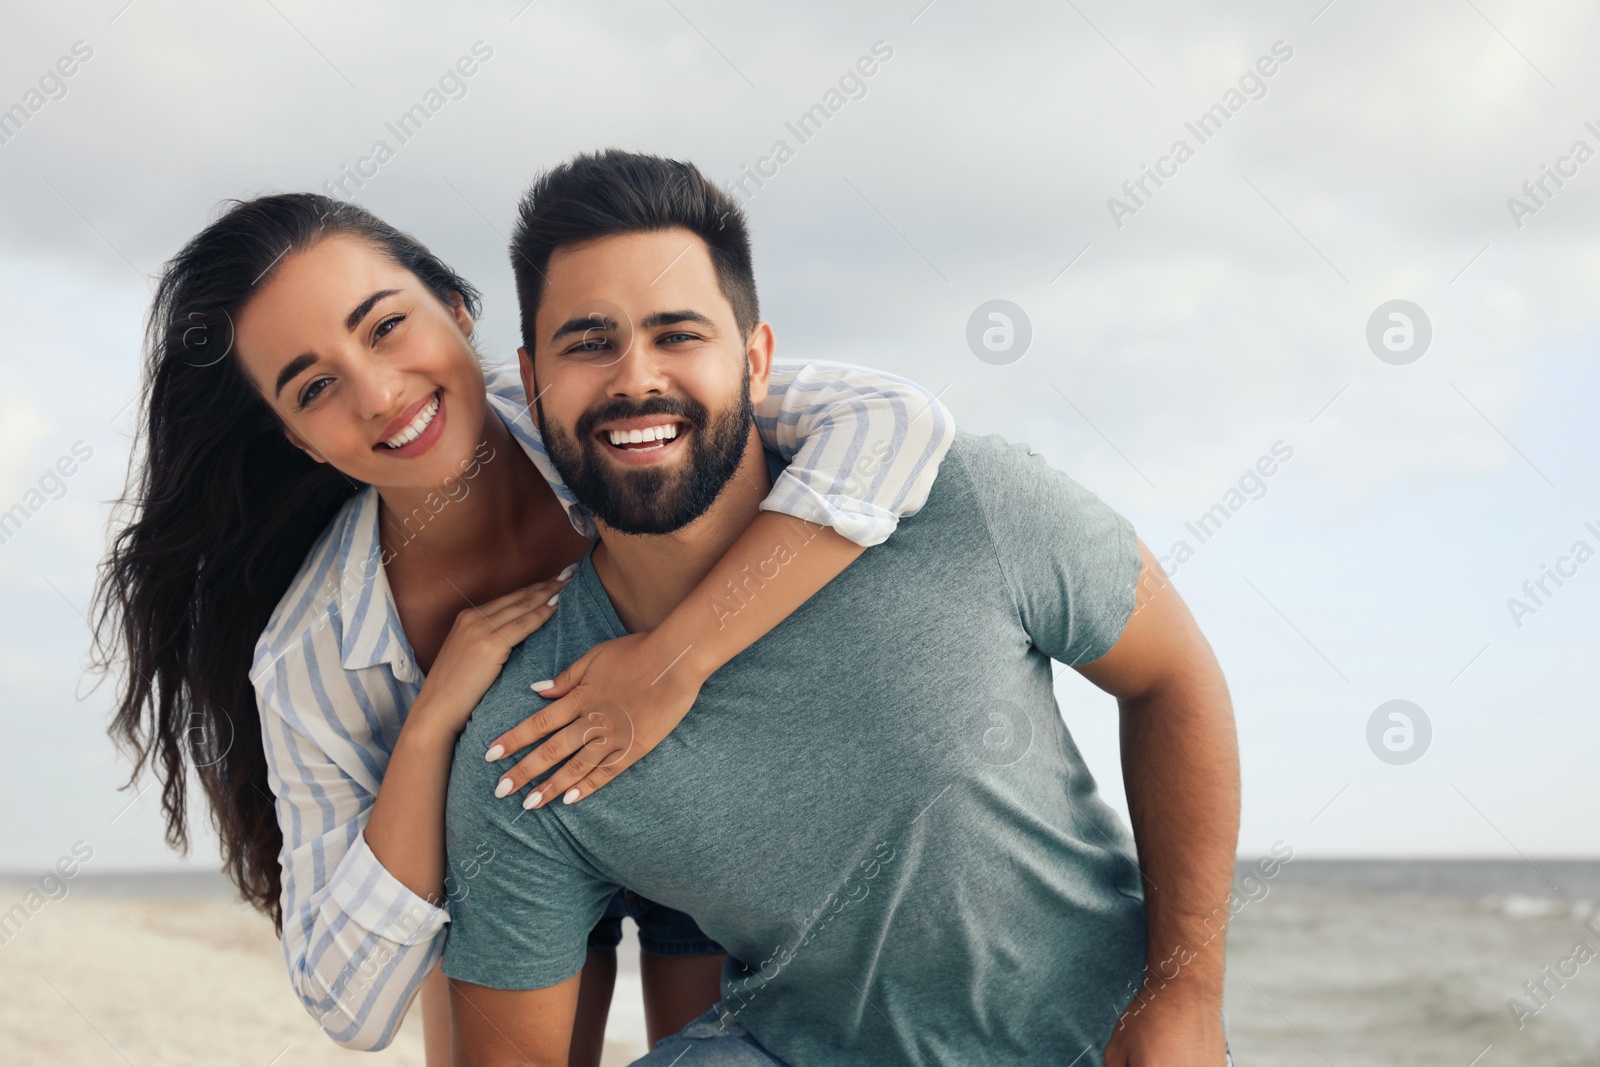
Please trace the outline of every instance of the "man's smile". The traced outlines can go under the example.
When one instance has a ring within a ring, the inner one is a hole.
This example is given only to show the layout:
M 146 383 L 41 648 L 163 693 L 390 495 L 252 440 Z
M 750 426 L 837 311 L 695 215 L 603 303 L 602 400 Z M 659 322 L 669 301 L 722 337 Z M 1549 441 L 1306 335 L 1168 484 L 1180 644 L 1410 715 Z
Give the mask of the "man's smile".
M 606 422 L 595 429 L 593 436 L 606 453 L 628 466 L 650 466 L 662 462 L 681 451 L 693 427 L 687 420 L 672 415 L 648 415 Z

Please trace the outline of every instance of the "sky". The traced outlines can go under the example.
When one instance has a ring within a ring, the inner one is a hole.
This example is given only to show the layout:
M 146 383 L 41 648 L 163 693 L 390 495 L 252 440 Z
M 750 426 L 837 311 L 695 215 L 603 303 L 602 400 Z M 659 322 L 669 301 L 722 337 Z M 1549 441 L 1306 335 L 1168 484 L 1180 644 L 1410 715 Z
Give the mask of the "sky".
M 1596 283 L 1600 281 L 1600 79 L 1590 55 L 1600 14 L 1583 4 L 1470 0 L 1115 5 L 1107 0 L 768 4 L 681 0 L 348 4 L 277 0 L 222 5 L 103 0 L 0 8 L 0 223 L 0 315 L 7 329 L 0 392 L 0 511 L 24 509 L 0 546 L 0 870 L 39 870 L 88 840 L 101 870 L 216 864 L 210 841 L 182 861 L 166 848 L 154 792 L 119 791 L 129 771 L 104 734 L 113 688 L 86 675 L 88 599 L 133 442 L 143 316 L 162 264 L 229 199 L 282 190 L 334 191 L 416 235 L 485 292 L 479 340 L 489 362 L 514 360 L 516 315 L 505 245 L 516 200 L 534 174 L 578 151 L 615 146 L 689 159 L 744 202 L 753 227 L 758 284 L 782 356 L 866 363 L 910 377 L 938 393 L 963 428 L 1025 442 L 1125 514 L 1163 562 L 1216 650 L 1232 689 L 1244 766 L 1243 855 L 1286 841 L 1302 856 L 1592 856 L 1600 854 L 1600 730 L 1593 648 L 1600 595 Z M 1107 794 L 1121 805 L 1115 702 L 1064 669 L 1057 682 L 1064 716 Z

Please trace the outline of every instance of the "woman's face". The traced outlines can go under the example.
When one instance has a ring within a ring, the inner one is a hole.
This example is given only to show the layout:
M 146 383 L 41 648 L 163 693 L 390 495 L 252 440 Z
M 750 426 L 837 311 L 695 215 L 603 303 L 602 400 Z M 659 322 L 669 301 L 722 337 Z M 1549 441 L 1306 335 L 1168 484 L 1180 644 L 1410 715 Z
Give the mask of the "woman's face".
M 329 463 L 356 480 L 381 487 L 433 489 L 462 474 L 483 435 L 486 403 L 484 378 L 469 339 L 473 324 L 463 307 L 443 305 L 416 277 L 366 240 L 338 234 L 282 260 L 273 276 L 243 308 L 235 325 L 236 352 L 251 380 L 280 416 L 290 440 L 315 459 Z

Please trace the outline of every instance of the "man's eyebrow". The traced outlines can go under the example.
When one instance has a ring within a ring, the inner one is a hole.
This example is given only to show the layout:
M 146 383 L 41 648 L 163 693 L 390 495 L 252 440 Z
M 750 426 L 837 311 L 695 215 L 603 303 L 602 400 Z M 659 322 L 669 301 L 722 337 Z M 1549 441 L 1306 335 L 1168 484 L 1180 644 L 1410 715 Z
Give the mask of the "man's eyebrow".
M 690 309 L 656 312 L 646 317 L 640 323 L 640 329 L 650 329 L 686 322 L 692 322 L 715 328 L 715 323 L 705 315 Z
M 376 303 L 389 296 L 399 293 L 399 289 L 389 289 L 376 292 L 357 305 L 351 312 L 345 321 L 347 331 L 354 331 Z
M 309 351 L 294 358 L 280 371 L 275 384 L 275 399 L 280 395 L 285 385 L 292 380 L 308 367 L 314 364 L 317 360 L 317 356 Z
M 583 333 L 593 330 L 612 332 L 617 331 L 617 322 L 612 318 L 598 314 L 572 318 L 565 322 L 550 337 L 551 344 L 568 334 Z

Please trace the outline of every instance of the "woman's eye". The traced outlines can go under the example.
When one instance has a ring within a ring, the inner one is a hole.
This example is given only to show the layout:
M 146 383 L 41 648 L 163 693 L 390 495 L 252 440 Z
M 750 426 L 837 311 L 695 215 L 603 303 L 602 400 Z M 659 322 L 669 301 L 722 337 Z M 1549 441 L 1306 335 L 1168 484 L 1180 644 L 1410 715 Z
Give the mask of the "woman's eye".
M 327 384 L 331 383 L 332 379 L 327 377 L 323 377 L 314 380 L 306 385 L 299 397 L 299 407 L 303 409 L 316 398 Z
M 395 315 L 379 323 L 374 330 L 374 341 L 380 339 L 390 332 L 397 325 L 404 320 L 405 315 Z

